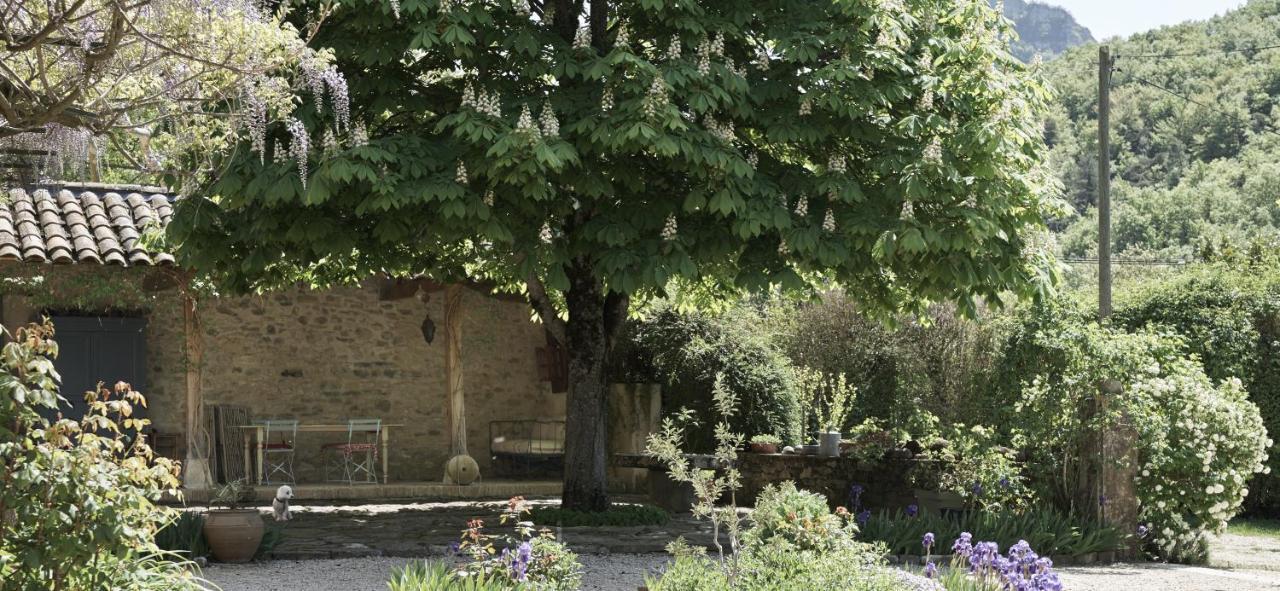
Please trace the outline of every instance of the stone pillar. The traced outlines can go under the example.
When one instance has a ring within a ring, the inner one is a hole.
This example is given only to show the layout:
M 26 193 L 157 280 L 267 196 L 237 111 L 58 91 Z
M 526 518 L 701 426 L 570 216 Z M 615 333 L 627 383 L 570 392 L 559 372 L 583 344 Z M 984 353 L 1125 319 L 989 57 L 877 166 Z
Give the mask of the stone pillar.
M 607 425 L 608 441 L 607 453 L 611 455 L 617 453 L 644 453 L 648 435 L 660 429 L 661 411 L 661 386 L 657 384 L 611 384 L 608 399 Z M 628 493 L 643 492 L 650 486 L 649 477 L 650 471 L 646 469 L 615 467 L 608 467 L 608 479 L 611 491 Z
M 1127 415 L 1105 420 L 1105 428 L 1087 434 L 1082 446 L 1077 498 L 1077 508 L 1081 515 L 1094 517 L 1127 533 L 1136 531 L 1140 509 L 1137 501 L 1136 480 L 1138 468 L 1136 441 L 1137 434 Z M 1116 397 L 1125 395 L 1121 383 L 1115 380 L 1107 380 L 1099 385 L 1099 393 L 1083 412 L 1084 420 L 1107 415 L 1112 411 Z

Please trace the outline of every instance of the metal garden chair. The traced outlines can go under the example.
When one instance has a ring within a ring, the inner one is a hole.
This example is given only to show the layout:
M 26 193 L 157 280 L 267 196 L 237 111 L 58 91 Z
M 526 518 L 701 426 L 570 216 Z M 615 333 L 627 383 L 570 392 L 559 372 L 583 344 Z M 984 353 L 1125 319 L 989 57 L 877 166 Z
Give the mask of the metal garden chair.
M 325 480 L 333 482 L 345 482 L 349 484 L 364 483 L 376 484 L 378 481 L 376 472 L 379 456 L 379 444 L 382 427 L 381 419 L 357 418 L 348 420 L 348 437 L 346 443 L 326 443 L 321 449 L 332 454 L 325 464 Z M 330 470 L 340 470 L 342 475 L 340 479 L 330 477 Z
M 295 483 L 295 477 L 293 467 L 296 448 L 298 420 L 266 420 L 262 422 L 265 427 L 263 439 L 260 443 L 262 450 L 264 480 L 266 484 Z

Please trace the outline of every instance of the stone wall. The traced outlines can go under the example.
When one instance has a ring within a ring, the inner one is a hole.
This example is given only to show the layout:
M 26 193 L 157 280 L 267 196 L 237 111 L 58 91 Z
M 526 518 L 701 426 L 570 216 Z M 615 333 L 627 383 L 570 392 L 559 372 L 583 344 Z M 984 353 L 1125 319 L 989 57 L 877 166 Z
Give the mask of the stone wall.
M 206 343 L 202 372 L 205 402 L 246 405 L 256 418 L 296 418 L 305 423 L 342 423 L 349 417 L 379 417 L 403 427 L 392 428 L 389 467 L 392 480 L 440 480 L 448 449 L 443 292 L 430 294 L 424 303 L 418 296 L 381 302 L 375 281 L 364 285 L 320 291 L 298 288 L 258 296 L 217 298 L 200 301 L 198 312 Z M 552 394 L 547 383 L 539 381 L 535 349 L 545 345 L 544 331 L 522 302 L 503 301 L 468 290 L 464 298 L 463 355 L 469 452 L 480 463 L 482 478 L 489 478 L 488 422 L 506 419 L 564 419 L 564 394 Z M 147 396 L 154 425 L 163 432 L 183 432 L 185 411 L 185 351 L 181 304 L 176 288 L 158 292 L 147 316 Z M 344 434 L 305 433 L 299 435 L 296 471 L 301 482 L 321 479 L 321 443 L 346 439 Z M 3 323 L 12 327 L 39 317 L 37 312 L 19 296 L 4 296 Z M 428 313 L 439 328 L 434 344 L 426 344 L 419 327 Z M 69 267 L 49 267 L 51 273 L 76 272 Z M 114 269 L 132 281 L 140 277 Z
M 850 492 L 854 484 L 862 485 L 861 507 L 876 510 L 901 508 L 918 501 L 907 477 L 920 462 L 912 460 L 886 460 L 872 464 L 848 457 L 829 458 L 810 455 L 743 453 L 739 457 L 742 480 L 739 502 L 744 505 L 753 505 L 758 494 L 767 484 L 794 481 L 799 488 L 825 495 L 833 508 L 839 506 L 851 507 Z

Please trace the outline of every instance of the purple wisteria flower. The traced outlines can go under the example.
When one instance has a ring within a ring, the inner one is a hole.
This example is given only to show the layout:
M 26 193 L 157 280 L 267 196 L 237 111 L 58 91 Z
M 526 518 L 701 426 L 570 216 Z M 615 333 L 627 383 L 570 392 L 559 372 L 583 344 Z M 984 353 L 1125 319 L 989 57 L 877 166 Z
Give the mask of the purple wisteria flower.
M 909 504 L 906 508 L 906 515 L 909 517 L 914 517 L 918 514 L 919 510 L 918 505 L 914 504 Z

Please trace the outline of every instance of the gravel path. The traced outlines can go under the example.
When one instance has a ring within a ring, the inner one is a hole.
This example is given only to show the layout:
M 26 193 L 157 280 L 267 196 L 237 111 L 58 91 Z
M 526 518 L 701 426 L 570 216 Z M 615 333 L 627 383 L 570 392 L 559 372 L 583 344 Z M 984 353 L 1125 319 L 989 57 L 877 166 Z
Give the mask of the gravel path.
M 386 591 L 385 581 L 392 569 L 405 563 L 407 558 L 378 558 L 290 561 L 274 561 L 244 565 L 210 565 L 204 575 L 227 591 Z M 1060 568 L 1065 588 L 1070 591 L 1160 590 L 1165 591 L 1275 591 L 1280 588 L 1280 572 L 1256 570 L 1233 570 L 1153 564 Z M 582 555 L 585 571 L 583 591 L 635 591 L 643 582 L 645 573 L 658 571 L 667 559 L 662 554 Z
M 219 585 L 223 591 L 386 591 L 386 580 L 393 569 L 406 563 L 411 559 L 375 557 L 325 560 L 281 560 L 239 565 L 212 564 L 205 569 L 204 577 Z M 643 583 L 645 574 L 659 570 L 668 558 L 662 554 L 614 554 L 610 555 L 580 555 L 585 570 L 582 591 L 634 591 Z

